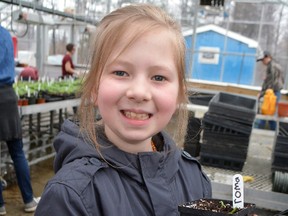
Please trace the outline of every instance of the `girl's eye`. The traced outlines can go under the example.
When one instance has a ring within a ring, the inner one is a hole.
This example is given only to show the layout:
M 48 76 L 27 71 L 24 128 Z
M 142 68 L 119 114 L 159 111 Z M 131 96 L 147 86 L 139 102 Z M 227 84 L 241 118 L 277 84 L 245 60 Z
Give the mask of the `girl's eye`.
M 113 73 L 117 76 L 128 76 L 128 74 L 126 72 L 122 71 L 114 71 Z
M 159 75 L 155 75 L 152 79 L 152 80 L 159 81 L 164 81 L 167 79 L 163 76 Z

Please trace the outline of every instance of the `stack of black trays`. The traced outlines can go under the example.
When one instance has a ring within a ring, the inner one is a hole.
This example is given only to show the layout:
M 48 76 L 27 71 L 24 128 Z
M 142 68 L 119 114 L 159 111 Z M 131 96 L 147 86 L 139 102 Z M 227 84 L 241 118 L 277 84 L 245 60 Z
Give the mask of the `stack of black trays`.
M 280 121 L 279 123 L 278 132 L 274 149 L 273 154 L 272 170 L 277 171 L 288 172 L 288 122 L 282 122 Z
M 188 122 L 187 128 L 187 132 L 185 137 L 184 146 L 184 150 L 188 152 L 191 156 L 196 157 L 198 157 L 200 153 L 200 143 L 201 125 L 201 121 L 200 119 L 193 116 L 190 116 Z
M 279 121 L 279 124 L 277 128 L 277 131 L 274 148 L 272 155 L 272 168 L 273 175 L 272 183 L 273 181 L 272 191 L 284 193 L 288 193 L 288 122 Z M 288 214 L 288 208 L 287 210 L 286 214 L 287 212 Z
M 239 171 L 242 171 L 247 156 L 249 141 L 257 108 L 257 102 L 255 99 L 239 95 L 220 92 L 213 97 L 210 102 L 208 111 L 204 116 L 203 120 L 204 128 L 200 156 L 200 162 L 204 165 Z
M 185 137 L 184 146 L 184 150 L 188 152 L 191 156 L 196 157 L 198 157 L 200 153 L 201 143 L 200 144 L 201 137 L 202 123 L 201 119 L 191 115 L 189 118 L 187 128 L 187 132 Z M 204 106 L 208 106 L 211 99 L 213 98 L 214 94 L 200 93 L 195 93 L 193 92 L 189 98 L 189 103 Z

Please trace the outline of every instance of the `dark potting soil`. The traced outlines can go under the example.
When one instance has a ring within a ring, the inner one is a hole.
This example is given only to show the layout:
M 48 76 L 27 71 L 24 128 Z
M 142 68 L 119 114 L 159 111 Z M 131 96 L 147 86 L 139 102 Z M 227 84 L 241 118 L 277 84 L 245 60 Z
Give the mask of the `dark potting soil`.
M 227 214 L 233 214 L 243 209 L 238 208 L 233 208 L 232 204 L 225 201 L 217 200 L 201 199 L 195 202 L 187 203 L 185 205 L 186 208 L 190 208 L 200 210 L 202 210 L 216 212 Z M 243 207 L 246 208 L 252 207 L 252 204 L 251 207 L 248 203 L 248 206 Z

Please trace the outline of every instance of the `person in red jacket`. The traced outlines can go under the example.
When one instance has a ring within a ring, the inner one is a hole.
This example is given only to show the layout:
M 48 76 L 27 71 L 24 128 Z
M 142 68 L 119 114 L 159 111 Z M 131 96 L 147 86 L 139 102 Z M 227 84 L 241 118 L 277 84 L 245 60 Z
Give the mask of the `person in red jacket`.
M 75 67 L 72 60 L 72 57 L 75 52 L 75 45 L 72 43 L 70 43 L 66 45 L 66 49 L 67 51 L 65 55 L 62 60 L 62 78 L 67 77 L 74 76 L 74 74 L 77 74 L 77 70 L 76 72 Z
M 29 79 L 37 81 L 39 77 L 37 68 L 31 66 L 27 66 L 21 71 L 20 76 L 20 78 L 21 76 L 23 80 L 29 80 Z

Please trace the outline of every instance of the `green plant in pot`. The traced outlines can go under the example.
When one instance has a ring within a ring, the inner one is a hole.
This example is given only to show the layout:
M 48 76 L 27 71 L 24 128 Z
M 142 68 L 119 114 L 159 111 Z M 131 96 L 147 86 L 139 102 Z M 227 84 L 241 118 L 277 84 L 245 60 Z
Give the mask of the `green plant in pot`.
M 18 104 L 22 106 L 24 106 L 28 105 L 29 102 L 28 101 L 27 93 L 26 90 L 22 89 L 19 89 L 18 94 L 19 99 L 17 100 L 19 100 Z
M 27 92 L 28 102 L 28 104 L 31 105 L 36 104 L 36 95 L 35 91 L 32 91 L 31 93 L 31 89 L 29 89 L 27 90 L 28 94 Z
M 46 100 L 44 96 L 43 95 L 43 91 L 41 89 L 41 84 L 39 83 L 37 91 L 37 96 L 36 103 L 38 104 L 42 104 L 46 102 Z

